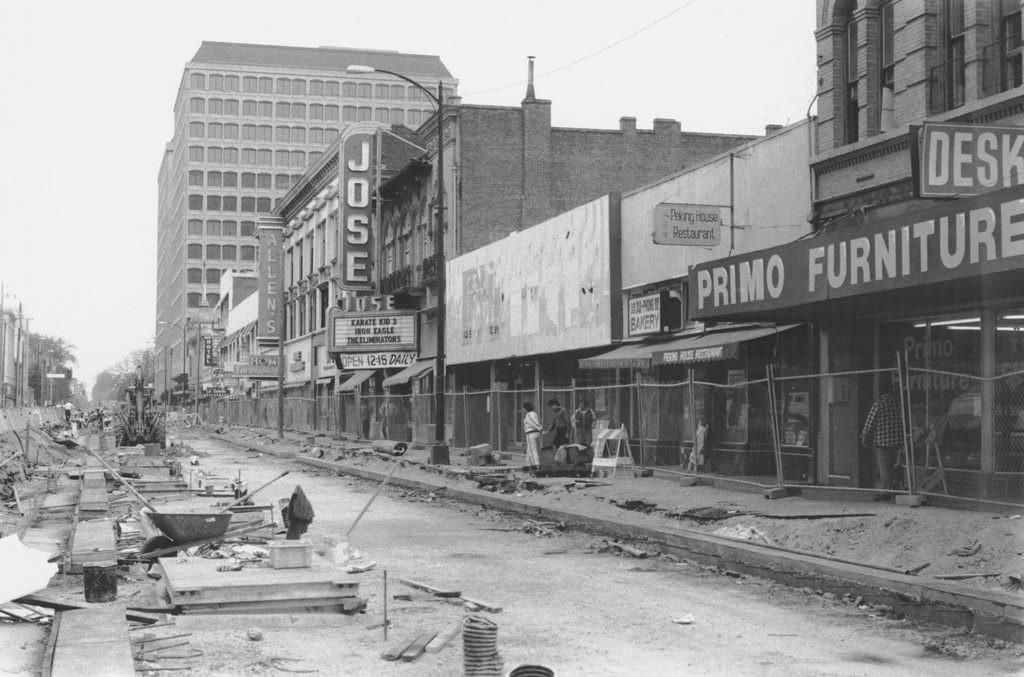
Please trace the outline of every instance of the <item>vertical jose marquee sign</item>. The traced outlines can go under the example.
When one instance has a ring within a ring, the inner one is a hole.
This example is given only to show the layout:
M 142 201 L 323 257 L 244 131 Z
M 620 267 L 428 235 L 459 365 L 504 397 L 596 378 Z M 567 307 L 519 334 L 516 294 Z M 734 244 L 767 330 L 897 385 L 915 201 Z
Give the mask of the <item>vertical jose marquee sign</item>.
M 350 125 L 343 133 L 340 141 L 339 184 L 339 198 L 342 209 L 342 231 L 339 239 L 340 287 L 343 292 L 368 292 L 374 289 L 372 277 L 374 252 L 372 191 L 376 166 L 376 150 L 377 126 Z

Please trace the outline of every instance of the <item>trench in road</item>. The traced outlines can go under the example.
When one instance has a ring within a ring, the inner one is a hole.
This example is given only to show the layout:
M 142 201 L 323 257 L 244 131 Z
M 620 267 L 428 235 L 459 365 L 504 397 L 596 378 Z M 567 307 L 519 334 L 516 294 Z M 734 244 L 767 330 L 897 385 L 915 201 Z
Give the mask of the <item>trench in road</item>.
M 976 637 L 963 640 L 973 657 L 964 663 L 924 651 L 923 642 L 931 636 L 951 632 L 937 629 L 931 635 L 904 622 L 875 617 L 854 607 L 753 578 L 727 578 L 692 564 L 587 553 L 601 539 L 571 531 L 551 538 L 493 530 L 517 527 L 523 519 L 444 499 L 429 503 L 403 489 L 387 488 L 363 518 L 349 542 L 377 565 L 377 570 L 356 576 L 371 615 L 382 609 L 381 569 L 388 568 L 390 594 L 413 593 L 413 601 L 389 601 L 392 628 L 386 645 L 381 630 L 366 630 L 369 615 L 356 617 L 348 628 L 266 628 L 263 643 L 245 643 L 243 627 L 225 617 L 224 627 L 195 634 L 192 643 L 206 652 L 200 674 L 263 674 L 259 657 L 271 652 L 303 659 L 302 668 L 318 667 L 322 675 L 461 675 L 461 640 L 437 654 L 426 654 L 413 665 L 385 663 L 378 654 L 399 639 L 443 627 L 462 618 L 466 611 L 395 584 L 399 577 L 416 578 L 503 606 L 503 613 L 486 614 L 499 625 L 498 644 L 507 670 L 524 663 L 547 665 L 559 675 L 906 675 L 1019 674 L 1023 665 L 1015 650 L 992 650 Z M 306 538 L 316 543 L 340 538 L 375 490 L 374 483 L 334 475 L 271 456 L 246 453 L 216 440 L 187 440 L 201 455 L 201 468 L 232 478 L 240 470 L 252 489 L 289 466 L 293 474 L 261 492 L 256 503 L 276 502 L 300 483 L 317 512 Z M 692 626 L 671 623 L 687 613 L 695 617 Z

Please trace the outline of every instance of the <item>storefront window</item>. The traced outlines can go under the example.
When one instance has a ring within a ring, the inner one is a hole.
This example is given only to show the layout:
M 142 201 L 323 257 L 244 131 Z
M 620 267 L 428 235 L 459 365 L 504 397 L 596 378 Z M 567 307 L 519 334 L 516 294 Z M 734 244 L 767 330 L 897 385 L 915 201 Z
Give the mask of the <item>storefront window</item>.
M 881 325 L 880 338 L 880 361 L 884 369 L 895 367 L 897 353 L 905 354 L 909 371 L 909 386 L 911 410 L 911 423 L 916 455 L 923 458 L 926 454 L 940 454 L 945 468 L 980 469 L 981 447 L 981 318 L 977 315 L 961 315 Z M 895 371 L 888 376 L 895 379 Z
M 996 323 L 995 342 L 995 444 L 994 466 L 997 472 L 1024 472 L 1024 308 L 998 314 Z

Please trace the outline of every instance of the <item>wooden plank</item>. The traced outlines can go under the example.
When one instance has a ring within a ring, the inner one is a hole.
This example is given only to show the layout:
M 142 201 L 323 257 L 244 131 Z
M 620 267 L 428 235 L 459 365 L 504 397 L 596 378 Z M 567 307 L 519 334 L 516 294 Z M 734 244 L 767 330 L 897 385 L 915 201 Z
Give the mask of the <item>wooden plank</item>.
M 502 607 L 485 601 L 474 598 L 471 598 L 464 596 L 459 597 L 462 601 L 475 606 L 483 610 L 494 613 L 499 613 L 502 611 Z
M 77 523 L 72 539 L 71 554 L 71 562 L 72 572 L 80 571 L 82 563 L 108 560 L 116 561 L 117 553 L 112 522 L 106 518 L 98 520 L 81 521 Z
M 462 627 L 462 621 L 455 621 L 450 627 L 438 634 L 426 645 L 425 650 L 428 653 L 436 653 L 440 651 L 457 636 L 461 633 Z
M 114 607 L 96 608 L 62 612 L 55 647 L 51 673 L 52 677 L 118 677 L 135 675 L 127 624 L 122 609 Z
M 410 639 L 406 639 L 399 643 L 394 645 L 388 649 L 381 653 L 381 658 L 388 661 L 396 661 L 404 653 L 406 649 L 414 643 L 419 637 L 417 636 Z
M 401 653 L 399 658 L 404 662 L 411 662 L 416 660 L 419 656 L 423 654 L 426 646 L 437 634 L 434 632 L 425 632 L 420 635 Z
M 449 598 L 460 597 L 461 590 L 442 589 L 423 582 L 411 579 L 399 578 L 398 581 L 403 585 L 428 592 L 435 596 Z

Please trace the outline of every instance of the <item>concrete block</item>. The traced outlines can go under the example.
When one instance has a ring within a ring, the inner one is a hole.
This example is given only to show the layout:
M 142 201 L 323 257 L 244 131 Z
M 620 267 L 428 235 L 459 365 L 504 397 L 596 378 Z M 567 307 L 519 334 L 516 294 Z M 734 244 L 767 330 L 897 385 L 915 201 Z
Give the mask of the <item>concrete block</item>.
M 895 497 L 895 504 L 911 507 L 921 507 L 924 503 L 924 497 L 919 495 L 903 494 L 897 494 Z
M 764 494 L 764 498 L 769 499 L 769 500 L 774 499 L 785 498 L 789 496 L 788 492 L 785 488 L 781 487 L 776 487 L 765 490 Z

